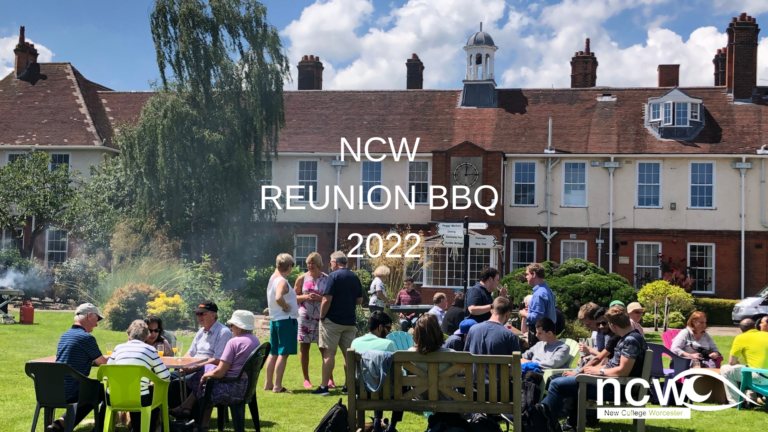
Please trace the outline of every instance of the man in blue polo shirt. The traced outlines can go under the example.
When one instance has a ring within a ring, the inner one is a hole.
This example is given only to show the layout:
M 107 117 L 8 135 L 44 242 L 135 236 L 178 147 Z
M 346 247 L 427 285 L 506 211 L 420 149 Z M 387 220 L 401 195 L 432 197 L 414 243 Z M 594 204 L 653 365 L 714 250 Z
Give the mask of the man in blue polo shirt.
M 86 303 L 81 305 L 76 309 L 75 324 L 61 336 L 58 345 L 56 357 L 56 362 L 65 363 L 84 376 L 89 376 L 93 364 L 100 365 L 105 364 L 107 360 L 102 354 L 94 336 L 90 334 L 103 317 L 94 304 Z M 65 394 L 69 403 L 77 402 L 79 394 L 79 382 L 68 375 L 65 379 Z M 78 405 L 75 420 L 75 425 L 79 424 L 95 407 L 88 405 Z M 63 416 L 48 426 L 46 430 L 63 431 L 65 424 L 65 416 Z M 103 416 L 103 411 L 97 414 Z

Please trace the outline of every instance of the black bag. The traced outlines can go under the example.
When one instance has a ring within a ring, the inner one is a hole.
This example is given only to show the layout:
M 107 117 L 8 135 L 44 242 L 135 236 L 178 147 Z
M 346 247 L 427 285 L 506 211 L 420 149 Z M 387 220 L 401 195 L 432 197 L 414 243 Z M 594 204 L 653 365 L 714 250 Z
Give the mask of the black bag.
M 549 405 L 538 403 L 522 413 L 522 428 L 523 432 L 562 432 L 562 428 L 558 422 L 556 415 L 550 411 Z
M 524 413 L 526 412 L 536 405 L 540 401 L 541 397 L 541 390 L 540 385 L 528 380 L 523 380 L 522 385 L 521 412 Z
M 566 319 L 563 312 L 558 308 L 556 308 L 556 320 L 555 324 L 556 328 L 555 331 L 555 335 L 559 335 L 563 333 L 565 331 L 566 325 Z
M 187 421 L 170 421 L 169 424 L 170 432 L 193 432 L 195 427 L 194 419 Z
M 317 427 L 314 432 L 349 432 L 348 415 L 348 411 L 346 406 L 342 404 L 342 398 L 340 398 L 338 403 L 333 406 L 325 415 Z
M 472 432 L 502 432 L 500 427 L 498 423 L 492 417 L 487 414 L 479 413 L 475 413 L 469 422 Z
M 428 416 L 428 427 L 426 432 L 475 432 L 471 428 L 468 422 L 463 419 L 458 413 L 436 413 Z

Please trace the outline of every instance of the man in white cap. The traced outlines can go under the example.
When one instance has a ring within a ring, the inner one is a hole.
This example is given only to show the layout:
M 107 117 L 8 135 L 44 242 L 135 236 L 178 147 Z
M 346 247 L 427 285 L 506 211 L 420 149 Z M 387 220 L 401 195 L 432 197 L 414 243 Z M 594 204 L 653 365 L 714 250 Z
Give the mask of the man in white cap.
M 631 302 L 627 307 L 627 311 L 630 317 L 632 327 L 640 332 L 640 334 L 644 336 L 644 331 L 641 324 L 642 318 L 645 310 L 639 302 Z
M 84 376 L 89 376 L 92 364 L 101 365 L 108 361 L 102 354 L 94 337 L 91 333 L 99 321 L 104 318 L 99 312 L 98 308 L 90 303 L 83 303 L 76 310 L 73 326 L 61 336 L 58 345 L 56 357 L 56 362 L 65 363 Z M 65 393 L 68 402 L 74 403 L 78 401 L 79 391 L 79 382 L 68 375 L 65 379 Z M 76 413 L 75 425 L 79 424 L 94 407 L 86 405 L 78 405 Z M 47 427 L 47 430 L 64 431 L 65 415 Z M 100 411 L 99 415 L 104 415 Z

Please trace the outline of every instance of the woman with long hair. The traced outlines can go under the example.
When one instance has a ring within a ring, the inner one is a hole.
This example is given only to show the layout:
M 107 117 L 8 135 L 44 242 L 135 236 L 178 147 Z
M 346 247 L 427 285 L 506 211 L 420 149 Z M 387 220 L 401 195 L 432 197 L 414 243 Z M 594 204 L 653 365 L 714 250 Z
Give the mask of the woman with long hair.
M 414 346 L 408 349 L 408 351 L 417 352 L 424 355 L 434 352 L 453 352 L 455 350 L 443 347 L 444 337 L 436 316 L 432 314 L 424 314 L 419 317 L 413 328 L 413 332 Z M 414 362 L 415 366 L 424 371 L 428 371 L 428 364 L 423 362 Z M 451 367 L 453 363 L 439 363 L 438 370 L 441 372 Z M 443 400 L 451 400 L 441 392 L 438 399 Z

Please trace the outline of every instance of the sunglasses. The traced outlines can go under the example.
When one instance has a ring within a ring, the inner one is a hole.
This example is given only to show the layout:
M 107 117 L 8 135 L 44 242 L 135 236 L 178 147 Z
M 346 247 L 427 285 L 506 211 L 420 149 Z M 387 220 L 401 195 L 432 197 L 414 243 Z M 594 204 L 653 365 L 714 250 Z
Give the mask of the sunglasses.
M 159 328 L 157 329 L 150 329 L 149 332 L 152 333 L 160 333 L 160 329 Z
M 608 326 L 608 322 L 598 322 L 597 325 L 599 327 Z

